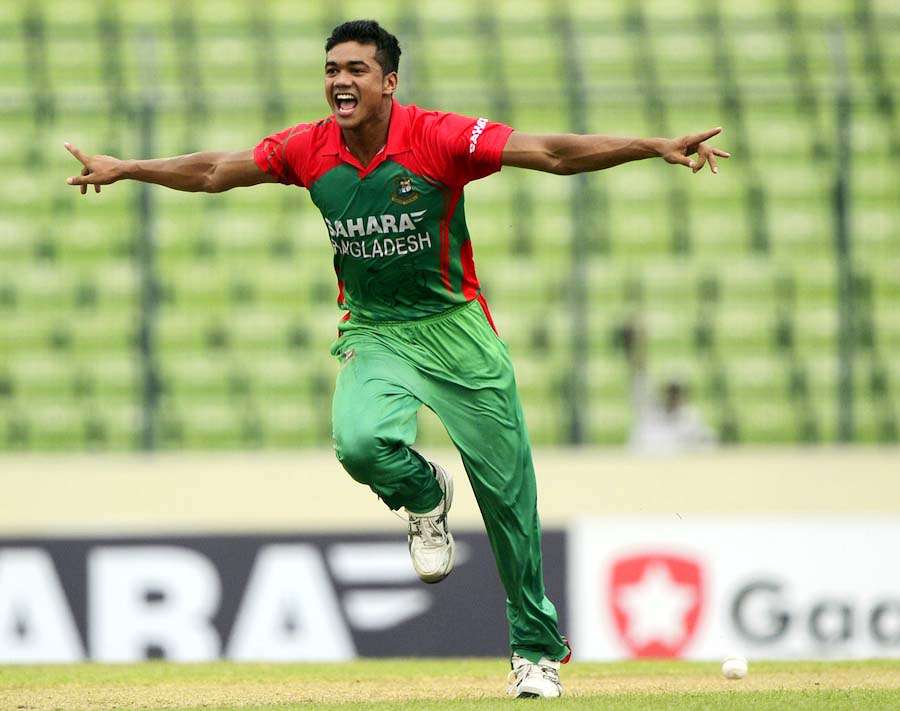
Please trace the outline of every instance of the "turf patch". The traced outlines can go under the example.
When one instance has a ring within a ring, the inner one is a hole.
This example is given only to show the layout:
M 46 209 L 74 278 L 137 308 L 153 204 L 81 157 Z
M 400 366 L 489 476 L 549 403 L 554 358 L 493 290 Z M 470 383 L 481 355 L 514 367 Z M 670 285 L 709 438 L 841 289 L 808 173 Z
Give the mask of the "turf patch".
M 414 660 L 394 659 L 332 664 L 255 665 L 226 663 L 187 665 L 157 662 L 136 665 L 0 666 L 0 709 L 19 711 L 58 711 L 132 709 L 136 711 L 242 709 L 254 711 L 304 709 L 465 709 L 475 711 L 505 708 L 513 701 L 505 697 L 505 676 L 508 666 L 504 660 Z M 750 674 L 740 682 L 722 679 L 717 664 L 670 662 L 577 663 L 564 668 L 565 709 L 669 709 L 685 711 L 715 708 L 742 709 L 890 709 L 900 707 L 900 661 L 879 660 L 862 662 L 751 662 Z M 529 702 L 540 707 L 560 701 Z

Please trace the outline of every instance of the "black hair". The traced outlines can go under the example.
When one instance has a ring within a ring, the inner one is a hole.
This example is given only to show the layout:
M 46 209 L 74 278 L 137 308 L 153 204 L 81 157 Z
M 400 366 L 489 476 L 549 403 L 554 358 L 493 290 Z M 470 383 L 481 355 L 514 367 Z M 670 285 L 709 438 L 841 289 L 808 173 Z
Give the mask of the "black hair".
M 325 47 L 326 52 L 330 51 L 336 45 L 344 42 L 355 41 L 361 44 L 374 44 L 376 48 L 376 58 L 380 65 L 384 75 L 398 71 L 401 50 L 397 38 L 380 26 L 376 20 L 355 20 L 346 22 L 335 27 L 327 41 Z

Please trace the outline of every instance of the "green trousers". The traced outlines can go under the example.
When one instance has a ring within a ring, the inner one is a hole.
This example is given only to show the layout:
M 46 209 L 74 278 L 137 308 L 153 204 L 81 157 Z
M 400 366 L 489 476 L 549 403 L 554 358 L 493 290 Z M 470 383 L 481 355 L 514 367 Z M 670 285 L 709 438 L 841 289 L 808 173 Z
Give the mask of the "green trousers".
M 410 322 L 368 322 L 354 317 L 341 325 L 341 334 L 331 350 L 342 361 L 333 402 L 334 447 L 339 461 L 354 479 L 367 485 L 392 509 L 403 507 L 415 512 L 427 512 L 439 503 L 442 493 L 424 458 L 412 448 L 417 432 L 417 410 L 424 404 L 438 415 L 459 452 L 478 503 L 507 598 L 511 651 L 536 662 L 542 655 L 559 661 L 570 652 L 559 632 L 556 609 L 545 594 L 542 569 L 540 524 L 536 503 L 536 485 L 529 440 L 506 344 L 494 333 L 478 301 L 473 301 L 434 317 Z

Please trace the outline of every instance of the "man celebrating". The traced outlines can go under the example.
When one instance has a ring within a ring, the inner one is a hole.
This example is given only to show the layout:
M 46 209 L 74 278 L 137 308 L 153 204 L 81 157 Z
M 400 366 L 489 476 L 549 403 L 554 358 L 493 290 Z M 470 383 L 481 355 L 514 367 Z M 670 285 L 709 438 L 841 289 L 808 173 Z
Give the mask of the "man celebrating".
M 323 216 L 334 254 L 339 306 L 346 311 L 331 353 L 341 362 L 333 404 L 333 440 L 338 460 L 354 479 L 369 486 L 391 509 L 405 508 L 409 522 L 409 548 L 414 568 L 423 581 L 436 584 L 451 572 L 456 554 L 447 519 L 454 492 L 450 474 L 412 449 L 416 433 L 416 413 L 424 403 L 439 416 L 460 454 L 480 508 L 506 595 L 511 649 L 510 694 L 519 697 L 554 697 L 562 694 L 558 671 L 571 652 L 557 628 L 557 612 L 544 591 L 535 480 L 529 440 L 506 345 L 497 334 L 477 278 L 464 214 L 463 187 L 508 165 L 564 175 L 606 168 L 654 156 L 698 170 L 729 154 L 703 143 L 721 131 L 717 129 L 673 140 L 581 135 L 525 135 L 499 123 L 401 105 L 392 97 L 398 86 L 399 41 L 373 21 L 352 21 L 336 27 L 326 43 L 325 94 L 333 115 L 314 123 L 298 125 L 264 139 L 255 149 L 238 152 L 204 152 L 164 159 L 125 161 L 102 155 L 88 156 L 67 143 L 68 150 L 84 165 L 80 175 L 67 180 L 82 191 L 128 178 L 186 191 L 217 192 L 271 181 L 305 187 Z

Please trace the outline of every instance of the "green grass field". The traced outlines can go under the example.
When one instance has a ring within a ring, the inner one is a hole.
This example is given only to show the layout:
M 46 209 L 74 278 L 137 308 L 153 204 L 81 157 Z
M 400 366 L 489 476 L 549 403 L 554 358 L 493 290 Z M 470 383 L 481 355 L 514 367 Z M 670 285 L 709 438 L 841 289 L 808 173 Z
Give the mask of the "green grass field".
M 334 664 L 256 665 L 226 663 L 185 665 L 157 662 L 136 665 L 0 666 L 0 710 L 5 711 L 49 711 L 133 709 L 141 710 L 236 709 L 445 709 L 475 711 L 505 708 L 516 701 L 504 697 L 506 665 L 503 660 L 417 660 L 395 659 Z M 527 701 L 531 705 L 570 709 L 698 711 L 702 709 L 867 710 L 900 709 L 900 660 L 876 660 L 857 662 L 751 662 L 750 674 L 741 681 L 727 681 L 720 676 L 717 664 L 678 662 L 575 663 L 564 668 L 565 697 L 560 700 Z

